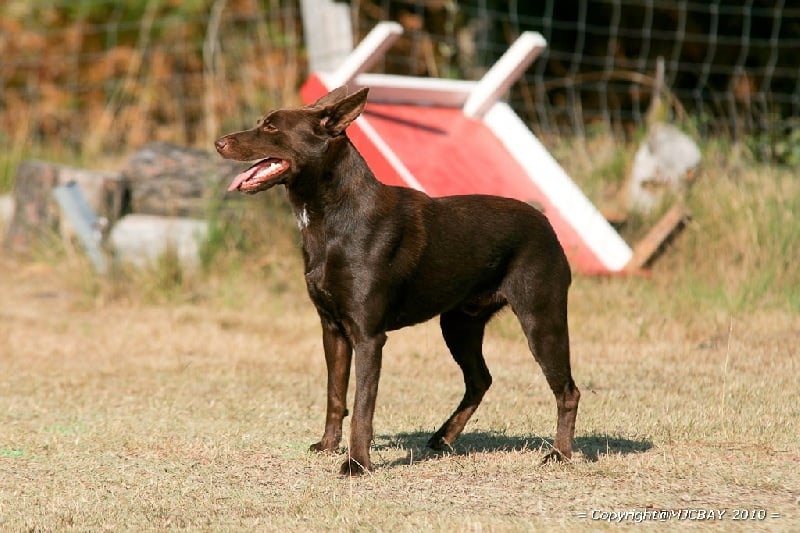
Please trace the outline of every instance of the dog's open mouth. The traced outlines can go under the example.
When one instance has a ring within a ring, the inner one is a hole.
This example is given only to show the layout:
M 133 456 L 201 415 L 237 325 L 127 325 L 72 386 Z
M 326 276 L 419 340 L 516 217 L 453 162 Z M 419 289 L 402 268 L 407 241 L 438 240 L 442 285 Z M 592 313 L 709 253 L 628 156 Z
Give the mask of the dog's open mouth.
M 228 192 L 238 190 L 245 192 L 256 192 L 264 188 L 270 182 L 285 172 L 289 167 L 288 161 L 276 158 L 267 158 L 258 162 L 243 172 L 236 176 L 228 188 Z

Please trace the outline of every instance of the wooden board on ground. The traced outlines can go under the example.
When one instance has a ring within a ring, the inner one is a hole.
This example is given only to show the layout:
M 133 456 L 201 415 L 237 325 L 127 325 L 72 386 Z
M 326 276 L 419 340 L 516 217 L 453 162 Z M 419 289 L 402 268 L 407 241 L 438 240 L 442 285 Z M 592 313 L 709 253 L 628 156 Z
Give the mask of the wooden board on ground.
M 687 207 L 682 204 L 676 204 L 665 213 L 642 240 L 633 247 L 633 255 L 624 270 L 628 272 L 634 272 L 642 269 L 649 265 L 657 255 L 664 245 L 676 232 L 680 230 L 691 217 L 691 214 Z

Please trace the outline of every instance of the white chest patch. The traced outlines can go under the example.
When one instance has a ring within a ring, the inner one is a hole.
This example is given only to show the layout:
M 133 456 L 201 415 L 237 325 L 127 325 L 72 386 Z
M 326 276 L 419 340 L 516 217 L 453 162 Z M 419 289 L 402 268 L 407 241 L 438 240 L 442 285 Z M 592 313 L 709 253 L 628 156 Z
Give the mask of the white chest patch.
M 308 226 L 309 222 L 309 217 L 308 212 L 305 205 L 304 205 L 301 211 L 296 214 L 296 220 L 298 228 L 302 230 Z

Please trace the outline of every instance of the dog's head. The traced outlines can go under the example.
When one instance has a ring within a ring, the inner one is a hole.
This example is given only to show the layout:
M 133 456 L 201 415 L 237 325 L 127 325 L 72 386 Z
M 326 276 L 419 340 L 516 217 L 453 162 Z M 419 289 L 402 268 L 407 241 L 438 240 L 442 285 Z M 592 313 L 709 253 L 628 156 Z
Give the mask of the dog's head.
M 368 89 L 364 88 L 348 96 L 346 87 L 341 87 L 332 91 L 307 107 L 275 110 L 263 116 L 254 128 L 226 135 L 215 141 L 215 147 L 222 157 L 242 161 L 257 161 L 253 166 L 235 177 L 228 189 L 251 193 L 262 191 L 279 184 L 288 184 L 310 164 L 319 163 L 323 158 L 331 140 L 343 135 L 347 126 L 361 114 L 365 107 Z

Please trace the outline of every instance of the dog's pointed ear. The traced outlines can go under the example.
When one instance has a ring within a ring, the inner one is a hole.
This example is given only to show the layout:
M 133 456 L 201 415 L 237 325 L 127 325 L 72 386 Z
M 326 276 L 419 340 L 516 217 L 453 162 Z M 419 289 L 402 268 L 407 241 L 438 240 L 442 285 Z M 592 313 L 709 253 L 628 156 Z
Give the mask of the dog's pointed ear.
M 347 96 L 348 92 L 347 86 L 341 86 L 331 91 L 325 95 L 321 97 L 315 102 L 308 107 L 316 108 L 322 108 L 335 103 Z
M 347 127 L 362 113 L 366 105 L 368 88 L 363 88 L 354 93 L 326 107 L 321 122 L 322 127 L 332 136 L 336 136 L 344 132 Z

